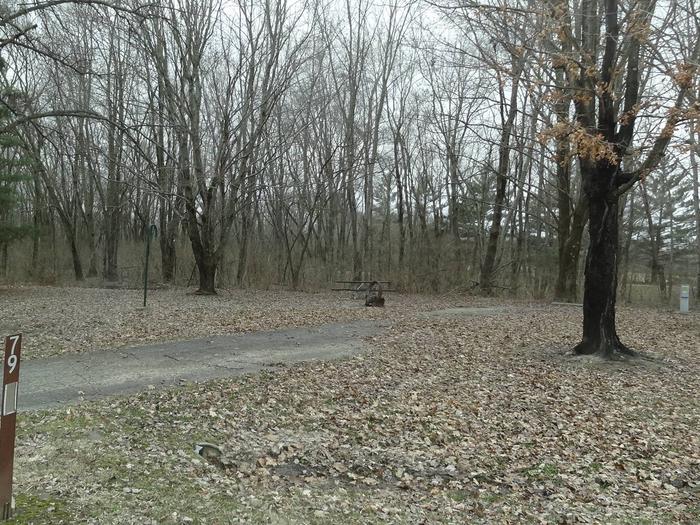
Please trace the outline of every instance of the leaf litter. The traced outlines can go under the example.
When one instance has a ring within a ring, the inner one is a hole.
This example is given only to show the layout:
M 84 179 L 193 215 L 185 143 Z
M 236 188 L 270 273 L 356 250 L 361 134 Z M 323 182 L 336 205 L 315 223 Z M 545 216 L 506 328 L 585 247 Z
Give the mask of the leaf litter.
M 95 288 L 63 287 L 15 286 L 0 288 L 0 330 L 4 333 L 24 332 L 23 359 L 32 359 L 69 353 L 230 334 L 280 329 L 290 327 L 312 326 L 365 319 L 391 319 L 407 313 L 453 306 L 456 300 L 451 297 L 425 298 L 413 295 L 393 294 L 388 301 L 391 308 L 365 308 L 362 299 L 352 298 L 350 293 L 237 290 L 221 290 L 217 296 L 202 296 L 180 288 L 166 288 L 149 291 L 147 309 L 142 309 L 143 291 Z M 479 304 L 493 304 L 493 300 L 480 299 Z
M 695 523 L 700 521 L 700 315 L 621 308 L 619 314 L 620 335 L 633 347 L 652 354 L 654 361 L 608 363 L 573 357 L 566 352 L 578 341 L 581 310 L 538 306 L 492 316 L 435 318 L 392 313 L 392 326 L 385 335 L 367 335 L 368 352 L 345 361 L 296 365 L 264 373 L 83 404 L 65 409 L 20 415 L 15 492 L 45 499 L 56 509 L 31 523 L 405 523 Z M 194 451 L 196 442 L 216 443 L 223 455 L 210 462 Z M 70 517 L 54 519 L 58 511 Z

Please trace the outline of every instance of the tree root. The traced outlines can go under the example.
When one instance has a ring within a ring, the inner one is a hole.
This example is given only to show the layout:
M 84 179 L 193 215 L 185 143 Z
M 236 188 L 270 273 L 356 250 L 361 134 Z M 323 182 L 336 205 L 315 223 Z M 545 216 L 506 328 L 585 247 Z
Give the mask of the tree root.
M 195 295 L 202 295 L 209 296 L 218 295 L 216 291 L 206 291 L 199 289 L 194 292 Z
M 642 357 L 640 353 L 630 348 L 624 344 L 615 336 L 613 341 L 605 341 L 593 342 L 585 340 L 576 345 L 573 349 L 574 355 L 595 355 L 607 360 L 621 360 Z

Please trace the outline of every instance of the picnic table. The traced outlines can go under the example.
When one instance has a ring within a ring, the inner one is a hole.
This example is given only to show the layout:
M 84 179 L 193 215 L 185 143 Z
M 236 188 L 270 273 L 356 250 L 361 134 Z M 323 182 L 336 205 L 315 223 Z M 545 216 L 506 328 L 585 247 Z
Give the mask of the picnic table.
M 335 281 L 336 287 L 332 288 L 332 291 L 349 291 L 355 293 L 365 293 L 365 306 L 384 306 L 384 301 L 383 292 L 395 292 L 396 290 L 390 289 L 391 282 L 379 280 L 353 280 L 351 281 Z

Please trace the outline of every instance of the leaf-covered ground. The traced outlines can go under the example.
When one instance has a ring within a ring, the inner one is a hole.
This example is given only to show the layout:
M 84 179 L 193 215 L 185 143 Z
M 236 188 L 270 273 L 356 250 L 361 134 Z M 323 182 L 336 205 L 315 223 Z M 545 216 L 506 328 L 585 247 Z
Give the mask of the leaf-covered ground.
M 177 340 L 299 326 L 307 326 L 364 319 L 390 319 L 410 313 L 461 304 L 463 299 L 451 296 L 429 298 L 407 295 L 391 294 L 387 296 L 388 309 L 365 308 L 361 297 L 353 299 L 349 292 L 306 293 L 302 292 L 244 290 L 220 290 L 218 296 L 201 296 L 180 288 L 149 291 L 147 310 L 142 308 L 143 294 L 138 290 L 119 290 L 95 288 L 28 287 L 5 287 L 0 289 L 0 334 L 24 332 L 23 358 L 26 359 L 160 341 Z M 493 302 L 481 300 L 480 305 Z
M 20 415 L 16 469 L 19 523 L 204 523 L 338 523 L 699 523 L 700 511 L 700 316 L 627 309 L 620 311 L 621 334 L 631 346 L 653 353 L 655 361 L 610 363 L 566 355 L 580 333 L 580 309 L 535 307 L 519 312 L 484 317 L 398 318 L 387 335 L 368 341 L 370 352 L 346 361 L 296 366 L 264 374 L 91 403 L 65 410 Z M 197 441 L 213 442 L 224 449 L 223 466 L 210 464 L 193 452 Z

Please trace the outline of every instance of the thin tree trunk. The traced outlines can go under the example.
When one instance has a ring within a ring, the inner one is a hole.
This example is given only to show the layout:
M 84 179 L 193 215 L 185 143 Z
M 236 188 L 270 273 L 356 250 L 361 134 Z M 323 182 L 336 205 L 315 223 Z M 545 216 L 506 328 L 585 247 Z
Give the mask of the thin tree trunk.
M 696 240 L 697 267 L 696 286 L 696 290 L 695 294 L 696 300 L 700 295 L 700 171 L 697 158 L 698 148 L 695 131 L 692 128 L 689 135 L 691 140 L 690 158 L 693 177 L 692 183 L 693 187 L 693 205 L 695 218 Z
M 503 125 L 499 147 L 499 158 L 498 163 L 493 217 L 490 228 L 485 256 L 481 271 L 480 286 L 482 292 L 488 294 L 492 293 L 498 243 L 501 232 L 501 224 L 505 202 L 510 162 L 510 140 L 517 112 L 518 102 L 518 87 L 523 65 L 521 60 L 513 58 L 514 74 L 512 81 L 508 113 Z
M 43 196 L 39 173 L 34 172 L 32 184 L 33 184 L 33 193 L 32 222 L 33 226 L 32 239 L 32 246 L 30 275 L 35 276 L 41 276 L 43 273 L 43 265 L 40 258 L 40 253 L 41 241 L 44 231 L 44 226 L 49 223 L 46 217 L 46 212 L 44 211 L 45 203 Z
M 670 301 L 673 288 L 674 255 L 674 217 L 673 208 L 671 204 L 671 196 L 669 190 L 668 200 L 669 198 L 669 236 L 670 234 L 669 244 L 668 275 L 668 279 L 666 287 L 666 302 Z
M 1 246 L 0 265 L 0 270 L 2 277 L 6 279 L 8 277 L 9 255 L 8 248 L 9 242 L 3 242 Z
M 624 246 L 622 251 L 623 265 L 624 270 L 622 275 L 621 290 L 620 297 L 629 297 L 628 291 L 630 287 L 629 278 L 629 264 L 631 243 L 634 229 L 635 211 L 635 196 L 636 188 L 633 188 L 630 193 L 628 226 L 626 234 Z
M 580 199 L 571 218 L 570 226 L 568 233 L 564 242 L 560 242 L 560 256 L 554 297 L 562 300 L 572 302 L 576 301 L 578 294 L 578 276 L 579 260 L 584 229 L 588 220 L 588 208 L 585 199 Z
M 393 148 L 394 156 L 395 179 L 397 191 L 397 217 L 399 229 L 399 242 L 398 259 L 399 267 L 403 268 L 405 253 L 405 244 L 406 236 L 404 220 L 404 194 L 400 164 L 400 130 L 397 130 L 395 135 Z
M 250 225 L 251 219 L 249 215 L 250 212 L 247 209 L 243 211 L 243 215 L 241 223 L 241 230 L 239 246 L 237 271 L 236 276 L 236 282 L 238 286 L 243 286 L 245 281 L 247 269 Z
M 169 283 L 173 282 L 175 278 L 176 266 L 176 254 L 174 221 L 168 222 L 165 209 L 163 204 L 159 212 L 160 238 L 159 238 L 161 254 L 162 278 L 164 282 Z
M 68 241 L 71 254 L 74 271 L 75 280 L 80 281 L 84 280 L 84 276 L 82 264 L 78 248 L 77 241 L 74 229 L 72 228 L 64 228 L 67 240 Z

